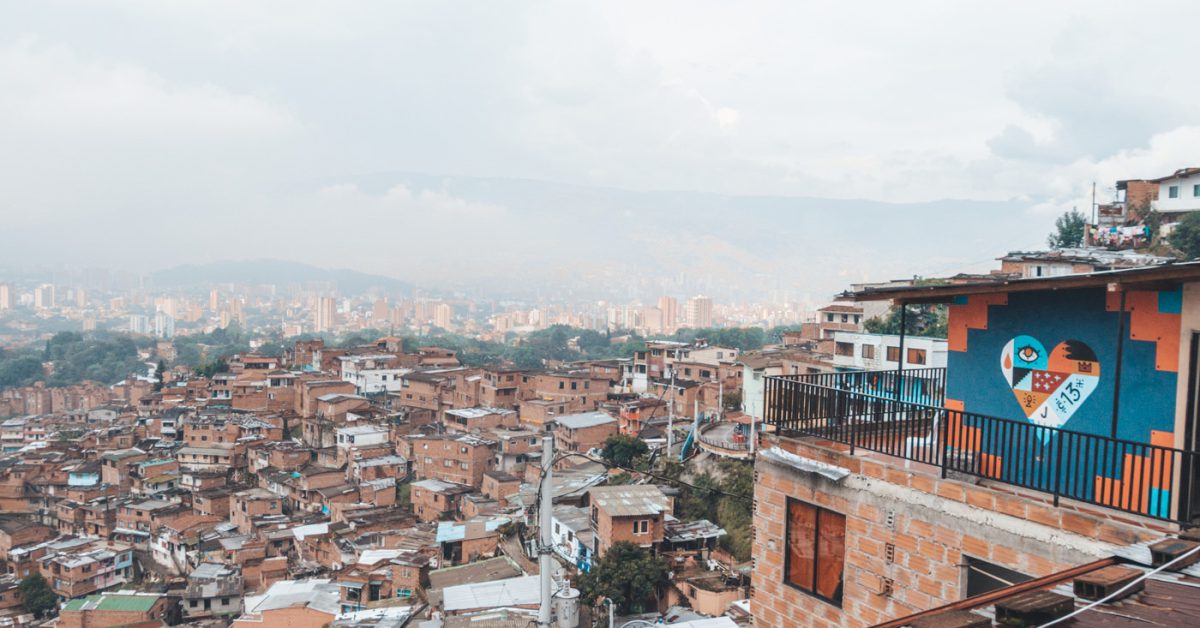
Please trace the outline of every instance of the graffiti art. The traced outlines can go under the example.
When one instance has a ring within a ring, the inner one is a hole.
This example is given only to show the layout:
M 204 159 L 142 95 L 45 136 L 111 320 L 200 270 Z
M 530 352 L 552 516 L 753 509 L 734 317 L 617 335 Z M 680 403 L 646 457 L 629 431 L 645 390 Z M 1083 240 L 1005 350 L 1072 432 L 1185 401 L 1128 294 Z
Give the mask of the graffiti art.
M 1006 344 L 1001 357 L 1002 370 L 1023 412 L 1035 424 L 1056 429 L 1063 426 L 1096 389 L 1099 381 L 1100 365 L 1095 353 L 1087 344 L 1077 340 L 1065 340 L 1048 352 L 1038 339 L 1025 335 L 1018 335 Z

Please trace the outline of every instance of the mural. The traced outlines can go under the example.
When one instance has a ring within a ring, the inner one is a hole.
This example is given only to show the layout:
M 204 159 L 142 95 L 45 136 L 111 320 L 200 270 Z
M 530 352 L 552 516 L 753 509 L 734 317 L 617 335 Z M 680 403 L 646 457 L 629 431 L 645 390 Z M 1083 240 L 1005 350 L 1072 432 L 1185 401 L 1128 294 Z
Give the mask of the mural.
M 1119 295 L 1097 288 L 960 297 L 950 308 L 946 401 L 949 445 L 976 458 L 984 475 L 1060 494 L 1162 516 L 1169 511 L 1170 491 L 1164 470 L 1173 464 L 1161 451 L 1135 445 L 1173 446 L 1182 296 L 1180 290 L 1128 292 L 1122 309 Z M 970 416 L 954 410 L 1024 422 L 1049 429 L 1018 430 L 1019 425 L 993 429 Z M 1098 449 L 1090 435 L 1112 437 L 1114 400 L 1117 406 L 1116 437 L 1127 443 Z M 1120 360 L 1121 396 L 1114 395 L 1118 365 L 1118 339 L 1121 328 L 1125 333 Z M 1060 455 L 1066 463 L 1055 474 Z
M 1027 418 L 1041 426 L 1058 428 L 1068 421 L 1097 388 L 1100 374 L 1100 365 L 1093 350 L 1086 344 L 1077 340 L 1064 340 L 1048 353 L 1041 341 L 1026 335 L 1020 335 L 1008 342 L 1001 355 L 1001 369 Z M 1043 441 L 1050 437 L 1050 432 L 1039 432 Z

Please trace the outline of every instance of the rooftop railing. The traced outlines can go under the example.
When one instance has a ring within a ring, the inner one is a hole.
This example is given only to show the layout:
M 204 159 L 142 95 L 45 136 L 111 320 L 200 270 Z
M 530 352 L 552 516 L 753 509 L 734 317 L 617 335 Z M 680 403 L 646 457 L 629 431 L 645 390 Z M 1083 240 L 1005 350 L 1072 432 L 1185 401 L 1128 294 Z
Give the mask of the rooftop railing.
M 765 420 L 782 435 L 809 436 L 891 456 L 939 467 L 944 478 L 951 472 L 988 479 L 1052 495 L 1056 505 L 1064 498 L 1173 522 L 1189 523 L 1197 513 L 1192 484 L 1200 468 L 1198 452 L 1039 425 L 1026 420 L 1000 418 L 945 407 L 945 368 L 896 371 L 850 372 L 768 377 L 765 386 Z

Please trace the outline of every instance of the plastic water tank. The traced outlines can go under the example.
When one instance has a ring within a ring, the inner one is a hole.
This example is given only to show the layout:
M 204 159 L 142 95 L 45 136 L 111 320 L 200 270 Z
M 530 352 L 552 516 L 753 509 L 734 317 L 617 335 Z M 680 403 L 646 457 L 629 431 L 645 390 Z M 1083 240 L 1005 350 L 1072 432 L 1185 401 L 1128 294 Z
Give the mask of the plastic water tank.
M 556 624 L 557 628 L 577 628 L 579 624 L 579 603 L 580 593 L 577 589 L 571 588 L 564 588 L 553 595 L 553 607 L 555 615 L 557 619 Z

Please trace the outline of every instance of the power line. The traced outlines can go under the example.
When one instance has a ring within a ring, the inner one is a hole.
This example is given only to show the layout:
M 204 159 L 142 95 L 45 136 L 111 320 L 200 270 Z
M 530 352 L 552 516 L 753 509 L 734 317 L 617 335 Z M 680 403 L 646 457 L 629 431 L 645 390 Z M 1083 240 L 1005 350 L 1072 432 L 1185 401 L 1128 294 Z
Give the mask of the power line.
M 676 483 L 700 491 L 704 491 L 730 497 L 749 502 L 753 500 L 753 495 L 742 495 L 715 488 L 698 486 L 682 480 L 659 475 L 653 472 L 635 469 L 611 463 L 576 452 L 568 452 L 557 455 L 552 465 L 567 457 L 580 457 L 592 462 L 598 463 L 610 469 L 618 469 L 630 473 L 638 473 L 666 483 Z

